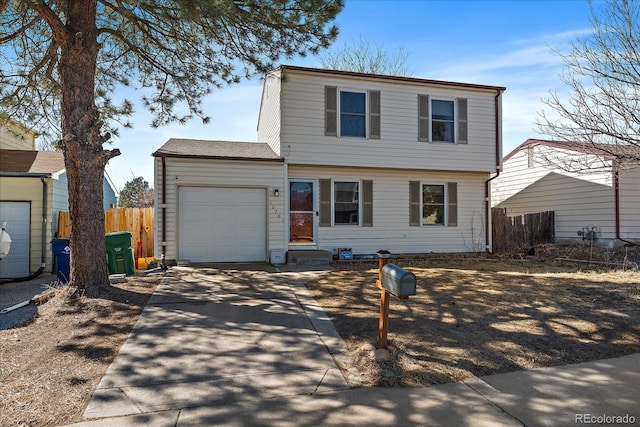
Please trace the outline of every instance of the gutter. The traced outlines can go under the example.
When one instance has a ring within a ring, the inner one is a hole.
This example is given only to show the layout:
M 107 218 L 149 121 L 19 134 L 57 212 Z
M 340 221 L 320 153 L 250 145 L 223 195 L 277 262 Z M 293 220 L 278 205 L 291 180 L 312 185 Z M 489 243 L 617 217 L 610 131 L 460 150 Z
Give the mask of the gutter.
M 486 203 L 485 222 L 485 251 L 491 253 L 493 252 L 492 243 L 491 212 L 491 204 L 490 191 L 491 181 L 495 179 L 500 175 L 501 167 L 501 149 L 500 114 L 500 98 L 504 89 L 501 88 L 497 90 L 494 102 L 495 102 L 495 133 L 496 137 L 495 142 L 495 150 L 496 156 L 495 160 L 496 168 L 496 174 L 492 177 L 485 181 L 485 199 Z
M 614 163 L 614 171 L 613 175 L 614 183 L 614 199 L 615 221 L 615 225 L 616 239 L 628 245 L 633 246 L 640 246 L 640 243 L 621 238 L 620 231 L 621 226 L 620 213 L 620 194 L 619 175 L 619 171 L 618 167 Z

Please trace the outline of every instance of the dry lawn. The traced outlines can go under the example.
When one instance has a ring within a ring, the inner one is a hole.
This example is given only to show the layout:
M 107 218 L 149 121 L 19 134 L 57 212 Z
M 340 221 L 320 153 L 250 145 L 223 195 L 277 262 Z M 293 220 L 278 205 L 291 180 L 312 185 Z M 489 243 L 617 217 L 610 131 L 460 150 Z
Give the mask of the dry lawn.
M 111 294 L 101 299 L 82 298 L 72 302 L 68 301 L 69 288 L 59 290 L 52 299 L 39 307 L 38 317 L 30 324 L 12 329 L 0 331 L 0 426 L 45 426 L 60 425 L 81 421 L 81 416 L 94 390 L 127 337 L 147 301 L 160 281 L 161 276 L 133 276 L 125 283 L 113 285 Z
M 418 281 L 417 295 L 406 300 L 391 298 L 388 336 L 391 361 L 376 363 L 371 350 L 377 344 L 380 292 L 376 287 L 377 267 L 370 263 L 366 269 L 335 271 L 309 283 L 308 287 L 327 313 L 346 342 L 351 355 L 350 383 L 355 386 L 393 386 L 416 387 L 457 381 L 470 377 L 614 357 L 640 351 L 640 273 L 631 271 L 588 270 L 584 265 L 511 261 L 451 259 L 447 261 L 410 261 L 392 261 L 416 273 Z

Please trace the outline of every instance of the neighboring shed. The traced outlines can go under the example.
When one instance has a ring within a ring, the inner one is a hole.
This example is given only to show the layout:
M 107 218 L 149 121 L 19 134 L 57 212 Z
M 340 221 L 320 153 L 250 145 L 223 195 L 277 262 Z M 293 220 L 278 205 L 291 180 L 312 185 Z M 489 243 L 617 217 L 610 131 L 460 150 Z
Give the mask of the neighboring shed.
M 59 211 L 68 211 L 68 197 L 67 182 L 63 154 L 59 152 L 52 152 L 25 150 L 0 149 L 0 223 L 7 220 L 7 229 L 13 241 L 9 255 L 0 262 L 0 278 L 16 278 L 26 276 L 43 268 L 52 267 L 50 242 L 55 236 Z M 105 183 L 109 191 L 105 192 L 105 206 L 116 203 L 115 194 L 105 178 Z

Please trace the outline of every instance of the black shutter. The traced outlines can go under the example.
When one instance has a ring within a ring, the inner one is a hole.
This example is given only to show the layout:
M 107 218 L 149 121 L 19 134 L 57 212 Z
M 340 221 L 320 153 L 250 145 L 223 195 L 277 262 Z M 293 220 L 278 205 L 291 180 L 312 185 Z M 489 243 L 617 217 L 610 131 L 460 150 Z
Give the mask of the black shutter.
M 380 91 L 369 91 L 369 139 L 380 139 L 380 128 L 381 124 L 380 109 Z
M 447 225 L 453 227 L 457 226 L 457 216 L 458 212 L 457 207 L 457 183 L 453 182 L 449 182 L 447 185 L 448 207 L 448 214 Z
M 418 95 L 418 121 L 419 127 L 418 140 L 428 142 L 429 140 L 429 125 L 430 121 L 429 112 L 429 95 Z
M 420 182 L 416 181 L 409 181 L 409 211 L 410 209 L 409 224 L 411 226 L 421 226 L 420 199 Z
M 373 225 L 373 180 L 362 180 L 362 227 L 372 227 Z
M 325 86 L 325 136 L 337 136 L 337 88 L 330 86 Z
M 458 127 L 457 134 L 458 144 L 468 144 L 468 132 L 467 109 L 467 98 L 457 98 L 458 122 L 457 120 Z
M 319 227 L 331 227 L 331 221 L 331 179 L 319 179 Z

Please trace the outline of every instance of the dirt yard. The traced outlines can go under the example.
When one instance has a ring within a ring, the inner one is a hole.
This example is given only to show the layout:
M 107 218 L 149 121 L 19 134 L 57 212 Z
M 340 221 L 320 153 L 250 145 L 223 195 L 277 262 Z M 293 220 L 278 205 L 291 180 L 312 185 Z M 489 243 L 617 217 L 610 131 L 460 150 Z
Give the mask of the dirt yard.
M 81 421 L 81 416 L 94 390 L 127 337 L 147 301 L 161 279 L 161 276 L 131 276 L 126 283 L 113 285 L 111 294 L 101 299 L 82 298 L 72 303 L 66 300 L 71 291 L 67 288 L 57 291 L 53 298 L 39 307 L 38 316 L 32 323 L 21 327 L 0 331 L 0 425 L 21 427 L 30 426 L 52 426 Z
M 391 358 L 388 362 L 376 362 L 372 353 L 377 343 L 380 291 L 376 288 L 377 264 L 372 263 L 359 269 L 356 264 L 343 265 L 347 270 L 332 272 L 306 285 L 321 304 L 346 342 L 351 355 L 350 384 L 356 386 L 417 387 L 457 381 L 470 377 L 614 357 L 640 351 L 640 273 L 636 271 L 594 270 L 585 265 L 555 262 L 454 259 L 447 260 L 393 261 L 417 274 L 417 295 L 405 300 L 391 298 L 388 339 Z
M 376 363 L 372 353 L 377 337 L 380 292 L 374 285 L 377 275 L 376 264 L 341 264 L 343 269 L 325 275 L 308 286 L 325 309 L 348 344 L 352 356 L 349 380 L 353 386 L 396 386 L 412 387 L 456 381 L 467 377 L 618 356 L 640 351 L 640 280 L 638 251 L 593 251 L 589 248 L 561 248 L 542 246 L 537 249 L 535 259 L 526 260 L 523 254 L 477 261 L 452 256 L 414 261 L 403 259 L 394 262 L 413 271 L 418 277 L 418 295 L 407 300 L 391 299 L 389 333 L 391 361 Z M 65 298 L 69 291 L 59 293 L 52 299 L 39 307 L 39 318 L 25 326 L 0 332 L 0 426 L 50 426 L 78 422 L 95 388 L 125 340 L 161 277 L 134 276 L 126 283 L 113 286 L 113 293 L 104 299 L 81 299 L 71 305 Z M 604 270 L 603 264 L 563 263 L 554 260 L 560 257 L 588 259 L 587 255 L 600 262 L 615 264 L 616 270 Z

